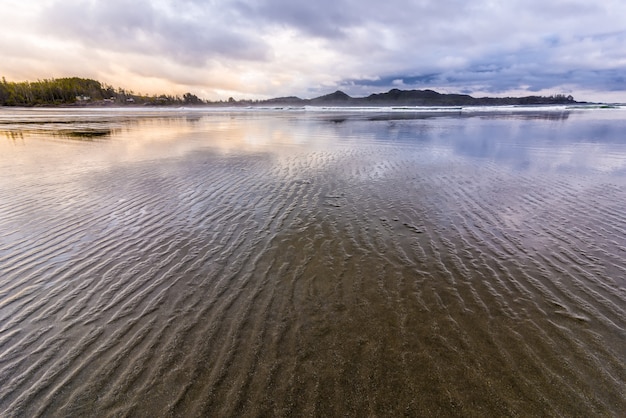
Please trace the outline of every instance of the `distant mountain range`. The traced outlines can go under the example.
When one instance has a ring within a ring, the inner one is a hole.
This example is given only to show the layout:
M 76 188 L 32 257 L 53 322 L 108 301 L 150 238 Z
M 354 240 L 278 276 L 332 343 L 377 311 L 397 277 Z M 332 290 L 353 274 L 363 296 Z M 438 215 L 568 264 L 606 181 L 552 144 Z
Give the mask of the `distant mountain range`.
M 486 97 L 476 98 L 469 95 L 459 94 L 444 94 L 431 90 L 405 90 L 393 89 L 385 93 L 372 94 L 366 97 L 352 97 L 341 91 L 311 99 L 302 99 L 294 96 L 286 97 L 281 97 L 260 101 L 254 104 L 266 106 L 334 106 L 447 106 L 500 105 L 534 105 L 567 104 L 577 103 L 572 96 L 559 95 L 547 96 L 503 97 L 504 98 Z

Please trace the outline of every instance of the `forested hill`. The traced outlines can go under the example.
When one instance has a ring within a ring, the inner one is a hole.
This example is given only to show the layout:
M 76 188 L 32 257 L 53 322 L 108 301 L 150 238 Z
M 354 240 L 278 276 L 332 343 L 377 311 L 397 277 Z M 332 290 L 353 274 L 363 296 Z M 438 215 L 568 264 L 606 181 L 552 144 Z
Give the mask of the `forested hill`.
M 33 82 L 26 81 L 22 82 L 7 82 L 3 76 L 0 86 L 0 106 L 44 106 L 67 105 L 119 105 L 138 104 L 159 105 L 188 104 L 204 104 L 205 102 L 191 93 L 187 93 L 182 96 L 160 95 L 147 96 L 107 85 L 95 80 L 76 77 L 40 80 Z

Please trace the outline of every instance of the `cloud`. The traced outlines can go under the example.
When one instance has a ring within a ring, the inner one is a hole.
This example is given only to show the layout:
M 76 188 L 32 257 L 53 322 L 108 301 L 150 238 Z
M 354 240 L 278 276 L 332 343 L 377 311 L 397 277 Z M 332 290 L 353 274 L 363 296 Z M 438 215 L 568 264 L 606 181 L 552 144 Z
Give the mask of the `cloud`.
M 256 1 L 240 2 L 235 5 L 240 13 L 251 21 L 259 22 L 263 25 L 272 25 L 293 28 L 307 35 L 331 39 L 337 39 L 345 36 L 345 29 L 357 25 L 361 22 L 360 14 L 354 12 L 359 5 L 358 2 L 326 0 L 308 1 L 300 2 L 288 0 L 260 0 Z
M 597 2 L 578 0 L 511 0 L 506 2 L 445 0 L 390 2 L 382 4 L 377 0 L 318 0 L 314 1 L 264 0 L 36 0 L 29 1 L 8 0 L 0 20 L 5 35 L 0 40 L 0 53 L 3 57 L 2 71 L 8 76 L 21 74 L 40 77 L 71 75 L 110 77 L 105 82 L 126 86 L 127 81 L 139 82 L 142 78 L 161 88 L 169 83 L 175 94 L 193 87 L 209 93 L 219 92 L 240 97 L 261 97 L 296 94 L 305 97 L 342 88 L 351 94 L 367 94 L 398 86 L 409 88 L 436 88 L 450 91 L 506 94 L 512 92 L 531 92 L 562 89 L 619 93 L 624 87 L 626 60 L 623 18 L 626 13 L 626 3 L 620 0 Z
M 252 61 L 262 61 L 268 58 L 268 46 L 259 40 L 257 34 L 246 31 L 233 24 L 233 16 L 225 12 L 214 14 L 205 9 L 196 7 L 190 2 L 175 3 L 165 2 L 161 3 L 144 0 L 64 0 L 53 3 L 41 17 L 41 24 L 48 31 L 64 38 L 77 40 L 81 43 L 104 50 L 130 52 L 145 55 L 159 55 L 169 59 L 180 61 L 191 66 L 201 66 L 213 59 L 228 59 Z

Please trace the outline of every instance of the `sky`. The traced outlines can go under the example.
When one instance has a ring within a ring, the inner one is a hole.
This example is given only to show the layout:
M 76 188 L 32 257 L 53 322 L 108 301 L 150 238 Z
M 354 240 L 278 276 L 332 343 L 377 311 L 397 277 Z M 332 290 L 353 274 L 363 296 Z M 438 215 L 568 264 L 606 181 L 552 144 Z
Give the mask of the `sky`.
M 75 76 L 96 79 L 104 83 L 143 94 L 181 94 L 189 91 L 204 99 L 258 99 L 287 96 L 310 98 L 341 90 L 356 98 L 393 89 L 431 89 L 444 93 L 465 93 L 477 97 L 570 94 L 579 100 L 626 103 L 626 0 L 405 0 L 89 0 L 0 0 L 0 75 L 12 82 Z

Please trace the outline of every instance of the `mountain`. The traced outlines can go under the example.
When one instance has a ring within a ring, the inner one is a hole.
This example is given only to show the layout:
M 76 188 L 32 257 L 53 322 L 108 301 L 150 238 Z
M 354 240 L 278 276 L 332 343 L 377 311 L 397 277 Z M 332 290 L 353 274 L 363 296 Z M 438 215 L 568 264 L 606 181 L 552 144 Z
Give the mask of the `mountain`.
M 570 104 L 577 103 L 572 96 L 559 95 L 547 96 L 506 97 L 502 98 L 487 97 L 475 98 L 469 95 L 461 94 L 445 94 L 430 90 L 405 90 L 393 89 L 385 93 L 372 94 L 366 97 L 354 98 L 341 91 L 336 92 L 311 99 L 301 99 L 296 97 L 276 98 L 258 102 L 259 105 L 314 106 L 439 106 L 506 105 L 536 105 L 559 104 Z
M 326 95 L 309 100 L 309 105 L 329 105 L 327 104 L 340 105 L 344 104 L 349 105 L 356 99 L 354 99 L 345 93 L 341 91 L 336 91 L 336 92 Z

